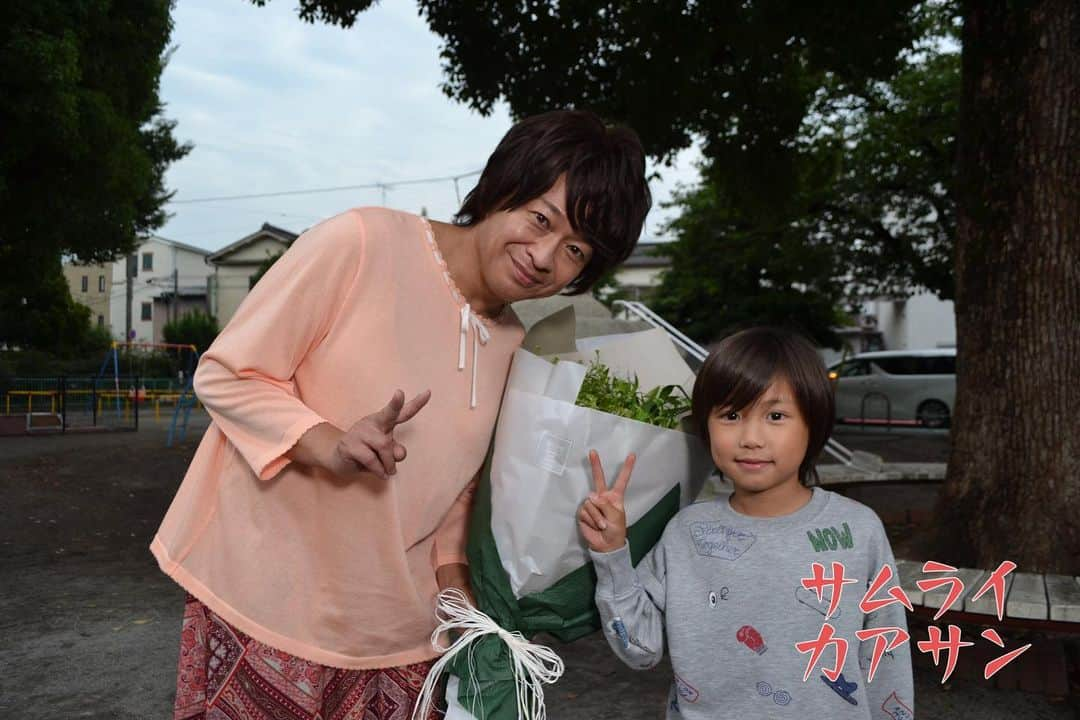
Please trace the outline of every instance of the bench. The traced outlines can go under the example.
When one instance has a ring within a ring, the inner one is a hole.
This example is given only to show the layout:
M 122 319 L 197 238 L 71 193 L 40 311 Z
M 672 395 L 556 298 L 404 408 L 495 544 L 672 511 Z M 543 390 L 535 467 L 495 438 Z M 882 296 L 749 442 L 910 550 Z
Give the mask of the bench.
M 954 572 L 922 573 L 923 562 L 898 558 L 899 583 L 913 604 L 909 617 L 921 624 L 938 626 L 946 636 L 948 624 L 971 625 L 980 628 L 975 634 L 963 629 L 962 640 L 976 644 L 961 649 L 955 677 L 982 682 L 985 664 L 1014 648 L 1031 642 L 1031 646 L 1022 657 L 999 672 L 990 681 L 1001 689 L 1018 689 L 1059 697 L 1066 697 L 1071 690 L 1065 648 L 1070 645 L 1080 647 L 1076 640 L 1080 635 L 1080 577 L 1014 571 L 1005 578 L 1005 597 L 1003 617 L 998 621 L 995 593 L 990 589 L 977 600 L 972 598 L 989 578 L 993 570 L 961 568 Z M 944 481 L 946 467 L 944 463 L 873 463 L 855 457 L 855 463 L 817 465 L 821 485 L 876 506 L 875 511 L 887 522 L 913 522 L 919 526 L 932 515 L 923 495 L 923 507 L 893 507 L 888 500 L 872 502 L 876 494 L 867 497 L 865 488 L 905 484 L 911 487 Z M 964 585 L 964 590 L 949 610 L 936 621 L 932 620 L 946 600 L 951 586 L 945 585 L 927 593 L 917 588 L 917 580 L 957 576 Z M 935 669 L 930 657 L 918 651 L 915 643 L 927 637 L 920 632 L 911 638 L 913 659 L 935 675 L 943 673 L 944 663 Z M 1001 631 L 1007 649 L 1000 648 L 978 635 L 987 626 Z
M 1080 635 L 1080 577 L 1038 574 L 1013 571 L 1006 578 L 1004 619 L 998 623 L 995 597 L 990 590 L 977 600 L 971 599 L 991 575 L 991 570 L 960 568 L 956 572 L 923 574 L 921 562 L 897 559 L 901 585 L 916 609 L 916 614 L 931 618 L 944 603 L 949 589 L 948 585 L 925 594 L 915 583 L 919 579 L 956 576 L 964 583 L 964 591 L 949 612 L 957 614 L 957 619 L 986 624 L 996 623 L 1012 627 Z M 845 465 L 817 465 L 822 486 L 840 487 L 866 483 L 919 482 L 944 481 L 945 463 L 885 463 L 876 471 Z
M 1003 617 L 998 621 L 995 593 L 990 589 L 977 600 L 972 599 L 992 573 L 987 570 L 960 568 L 954 572 L 922 573 L 923 563 L 904 559 L 897 559 L 899 583 L 913 605 L 911 616 L 928 624 L 937 624 L 946 638 L 948 624 L 964 624 L 1018 631 L 1023 635 L 1037 633 L 1035 638 L 1011 639 L 1002 632 L 1006 648 L 1000 648 L 977 635 L 962 631 L 961 639 L 975 645 L 961 648 L 956 677 L 982 682 L 985 664 L 1009 651 L 1028 643 L 1032 646 L 1019 658 L 990 679 L 999 688 L 1024 690 L 1062 698 L 1068 696 L 1070 691 L 1064 636 L 1080 637 L 1080 578 L 1013 571 L 1005 578 L 1005 597 Z M 965 587 L 950 609 L 935 622 L 932 618 L 944 604 L 951 587 L 947 585 L 925 593 L 916 584 L 919 579 L 950 577 L 958 577 Z M 917 650 L 913 631 L 912 658 L 937 674 L 943 672 L 944 662 L 936 668 L 930 665 L 930 657 Z M 1046 638 L 1043 634 L 1054 634 L 1057 638 Z
M 900 585 L 915 607 L 915 615 L 931 618 L 943 605 L 949 590 L 948 585 L 925 593 L 916 584 L 919 579 L 959 577 L 965 589 L 941 621 L 954 615 L 957 620 L 980 624 L 1080 635 L 1080 578 L 1061 575 L 1048 575 L 1013 571 L 1006 577 L 1004 614 L 1002 620 L 998 622 L 995 596 L 991 589 L 977 600 L 972 599 L 991 574 L 989 570 L 961 568 L 954 572 L 923 574 L 921 562 L 897 559 Z

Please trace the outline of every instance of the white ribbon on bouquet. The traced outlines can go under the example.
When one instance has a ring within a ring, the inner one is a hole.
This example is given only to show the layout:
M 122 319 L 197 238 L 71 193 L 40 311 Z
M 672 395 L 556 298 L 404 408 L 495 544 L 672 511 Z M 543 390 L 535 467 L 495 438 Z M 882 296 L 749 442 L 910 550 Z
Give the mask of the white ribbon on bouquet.
M 495 635 L 506 644 L 511 657 L 516 688 L 517 716 L 524 720 L 545 720 L 547 716 L 542 685 L 555 683 L 564 673 L 564 664 L 560 657 L 548 647 L 530 642 L 517 631 L 511 632 L 504 629 L 488 616 L 471 605 L 463 592 L 457 588 L 448 588 L 437 595 L 436 614 L 439 623 L 432 635 L 432 646 L 442 654 L 429 673 L 419 694 L 412 716 L 412 720 L 426 720 L 431 710 L 437 683 L 447 665 L 462 652 L 471 652 L 472 643 L 487 635 Z M 451 630 L 459 632 L 458 639 L 445 648 L 440 641 L 441 635 Z

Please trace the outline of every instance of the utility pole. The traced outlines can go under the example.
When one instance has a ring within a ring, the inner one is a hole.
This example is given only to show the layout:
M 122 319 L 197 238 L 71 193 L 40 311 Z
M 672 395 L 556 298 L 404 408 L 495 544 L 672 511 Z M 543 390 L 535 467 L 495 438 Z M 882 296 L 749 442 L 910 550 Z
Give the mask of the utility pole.
M 172 322 L 176 321 L 178 317 L 178 308 L 177 304 L 178 300 L 178 269 L 174 264 L 173 277 L 173 294 L 172 301 L 170 304 L 172 311 Z
M 133 293 L 133 278 L 137 270 L 137 254 L 133 254 L 126 257 L 125 279 L 126 291 L 125 316 L 125 331 L 123 340 L 128 343 L 131 339 L 131 333 L 133 320 L 132 315 Z

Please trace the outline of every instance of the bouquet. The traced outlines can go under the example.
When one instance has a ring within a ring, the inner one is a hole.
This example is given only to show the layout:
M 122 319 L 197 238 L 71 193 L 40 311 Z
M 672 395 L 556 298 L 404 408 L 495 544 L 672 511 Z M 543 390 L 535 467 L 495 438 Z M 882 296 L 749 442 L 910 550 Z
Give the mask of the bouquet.
M 577 527 L 576 512 L 593 486 L 588 451 L 595 448 L 607 467 L 617 467 L 631 451 L 638 454 L 633 479 L 625 498 L 631 554 L 635 565 L 658 540 L 669 518 L 696 496 L 713 465 L 707 450 L 696 436 L 682 427 L 693 375 L 666 335 L 657 330 L 574 341 L 572 307 L 536 325 L 514 357 L 492 447 L 480 477 L 467 544 L 472 586 L 479 607 L 471 608 L 460 593 L 440 595 L 435 643 L 447 632 L 458 634 L 432 672 L 417 708 L 417 718 L 443 668 L 451 672 L 447 685 L 448 719 L 504 720 L 545 717 L 542 684 L 558 680 L 563 665 L 553 650 L 528 642 L 540 631 L 568 643 L 596 631 L 601 625 L 594 603 L 595 574 Z

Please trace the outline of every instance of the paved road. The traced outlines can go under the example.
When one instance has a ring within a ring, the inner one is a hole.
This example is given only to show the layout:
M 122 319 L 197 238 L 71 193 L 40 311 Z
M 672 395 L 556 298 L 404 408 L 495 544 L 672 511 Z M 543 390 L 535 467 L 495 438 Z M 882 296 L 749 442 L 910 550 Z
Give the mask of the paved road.
M 0 718 L 38 719 L 97 718 L 121 720 L 170 717 L 183 593 L 158 571 L 146 548 L 196 446 L 192 440 L 172 450 L 164 447 L 165 429 L 151 427 L 134 434 L 0 439 L 0 491 L 4 512 L 0 514 L 0 650 Z M 661 718 L 669 677 L 665 668 L 639 674 L 618 664 L 598 636 L 557 648 L 567 664 L 567 676 L 547 694 L 552 719 Z M 1028 693 L 996 691 L 983 683 L 955 682 L 948 690 L 939 686 L 940 675 L 917 672 L 919 717 L 964 720 L 1072 718 L 1070 707 Z M 909 444 L 891 436 L 870 441 L 890 454 L 907 452 Z M 941 443 L 936 437 L 925 441 L 934 448 Z

